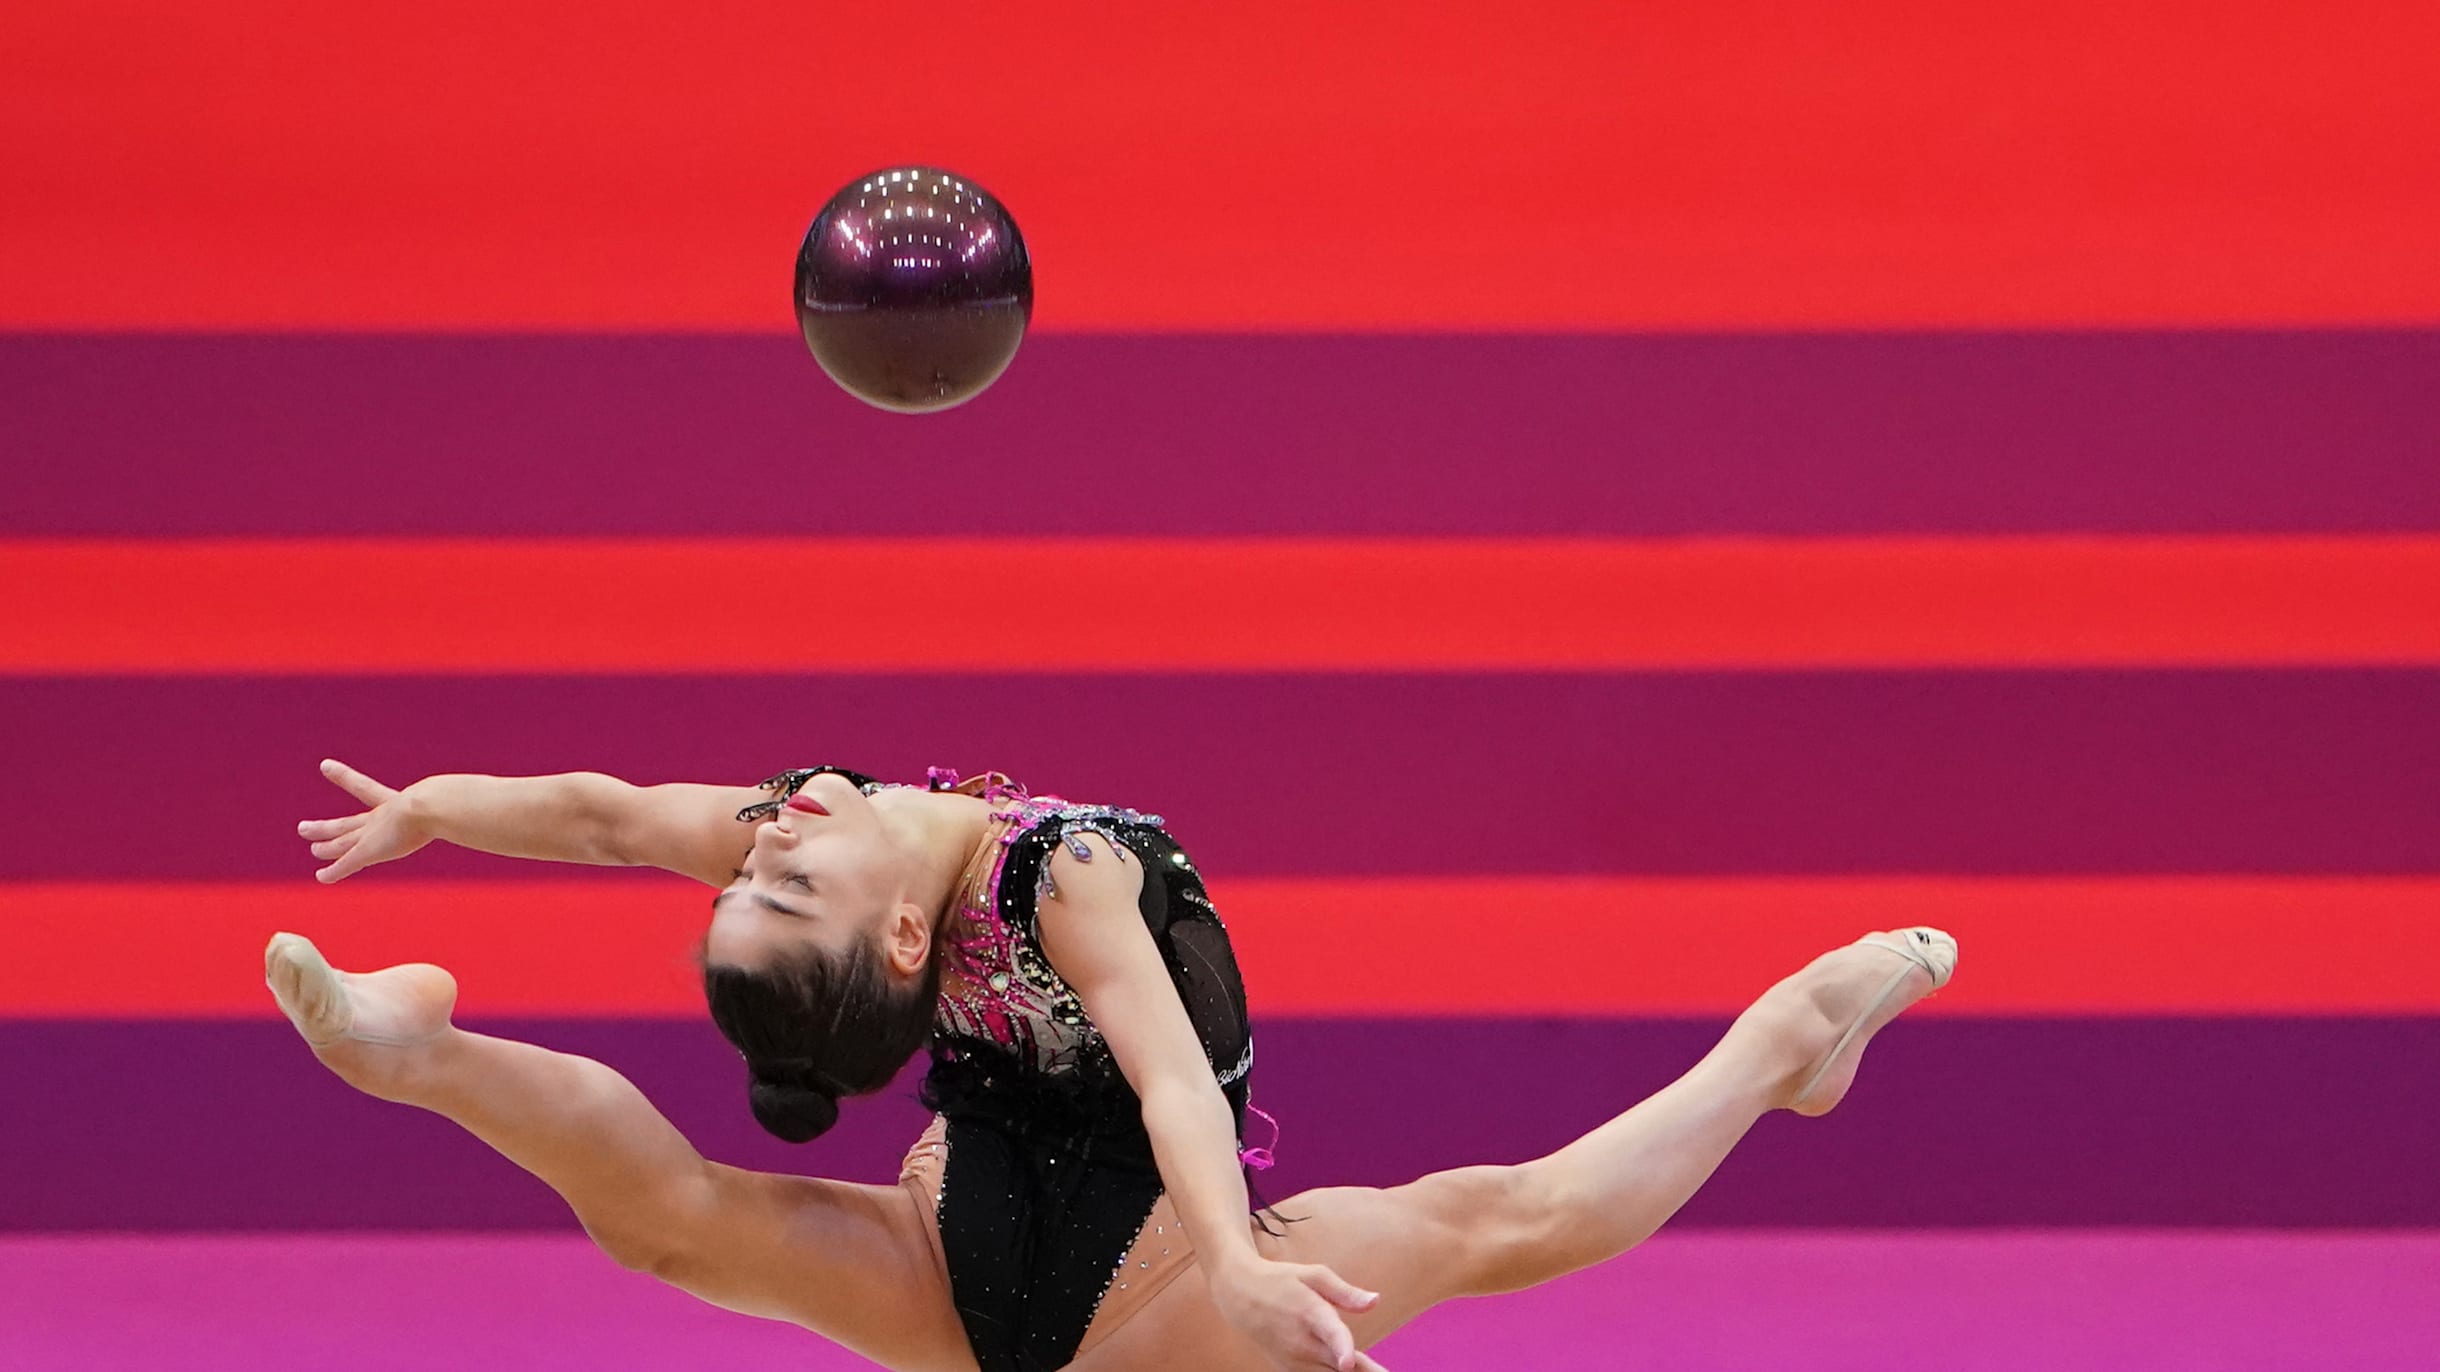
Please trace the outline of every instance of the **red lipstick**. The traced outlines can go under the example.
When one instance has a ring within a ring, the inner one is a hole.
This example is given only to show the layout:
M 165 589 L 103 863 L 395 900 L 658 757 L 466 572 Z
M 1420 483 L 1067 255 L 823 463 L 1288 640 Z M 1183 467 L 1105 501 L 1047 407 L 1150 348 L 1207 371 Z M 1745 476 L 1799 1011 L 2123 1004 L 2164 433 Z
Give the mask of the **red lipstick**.
M 785 804 L 788 809 L 817 815 L 828 816 L 830 812 L 817 801 L 800 792 L 791 796 Z

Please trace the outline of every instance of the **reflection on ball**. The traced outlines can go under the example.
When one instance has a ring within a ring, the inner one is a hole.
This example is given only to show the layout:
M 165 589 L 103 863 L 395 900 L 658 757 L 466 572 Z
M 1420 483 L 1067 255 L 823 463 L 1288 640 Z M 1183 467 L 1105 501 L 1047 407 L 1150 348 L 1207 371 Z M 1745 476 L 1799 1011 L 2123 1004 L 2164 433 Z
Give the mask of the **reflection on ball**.
M 934 168 L 899 167 L 860 177 L 833 196 L 812 223 L 800 249 L 795 272 L 795 306 L 805 339 L 821 367 L 848 392 L 880 408 L 903 412 L 939 411 L 964 402 L 990 385 L 1011 361 L 1030 318 L 1033 292 L 1030 261 L 1015 222 L 997 200 L 966 178 Z

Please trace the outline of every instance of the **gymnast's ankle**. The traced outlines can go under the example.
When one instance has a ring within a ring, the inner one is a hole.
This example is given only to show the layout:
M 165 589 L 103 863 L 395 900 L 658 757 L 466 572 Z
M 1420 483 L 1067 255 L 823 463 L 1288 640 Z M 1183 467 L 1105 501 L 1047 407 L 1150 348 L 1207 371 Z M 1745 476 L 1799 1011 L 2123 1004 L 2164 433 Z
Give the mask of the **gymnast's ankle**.
M 266 948 L 266 980 L 282 1010 L 325 1066 L 358 1089 L 385 1099 L 407 1099 L 455 1032 L 448 1021 L 457 994 L 454 978 L 443 969 L 429 964 L 404 964 L 365 974 L 346 973 L 331 967 L 307 939 L 282 933 Z

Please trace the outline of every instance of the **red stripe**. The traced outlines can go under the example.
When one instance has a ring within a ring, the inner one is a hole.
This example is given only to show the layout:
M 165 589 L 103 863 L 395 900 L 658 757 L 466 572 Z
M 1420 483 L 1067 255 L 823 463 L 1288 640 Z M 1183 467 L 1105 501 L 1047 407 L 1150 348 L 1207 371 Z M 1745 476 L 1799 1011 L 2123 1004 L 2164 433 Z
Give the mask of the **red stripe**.
M 1732 1012 L 1813 954 L 1871 929 L 1929 923 L 1955 932 L 1965 952 L 1960 976 L 1933 1009 L 1962 1014 L 2440 1014 L 2440 882 L 2432 879 L 2098 878 L 1878 878 L 1461 878 L 1416 880 L 1222 880 L 1216 887 L 1260 1014 L 1708 1014 Z M 343 967 L 428 959 L 454 969 L 468 1015 L 691 1015 L 700 998 L 687 954 L 704 918 L 705 891 L 670 879 L 461 882 L 385 881 L 377 875 L 323 890 L 306 881 L 275 883 L 35 883 L 0 886 L 0 913 L 20 952 L 0 962 L 0 1013 L 41 1016 L 249 1016 L 270 1013 L 259 982 L 259 949 L 274 929 L 307 932 Z
M 0 546 L 0 671 L 35 673 L 927 672 L 1512 670 L 1551 671 L 1710 668 L 2367 664 L 2440 664 L 2440 537 L 1727 540 L 1675 542 L 970 540 L 28 542 Z
M 785 337 L 788 262 L 798 233 L 828 190 L 892 158 L 932 157 L 982 180 L 1016 208 L 1040 263 L 1044 325 L 1088 329 L 1703 327 L 2430 321 L 2440 313 L 2440 179 L 2429 175 L 2440 124 L 2428 54 L 2440 49 L 2440 10 L 2415 0 L 2329 5 L 2303 0 L 2014 0 L 1962 6 L 1876 0 L 1812 7 L 1743 2 L 1631 7 L 1595 0 L 1416 6 L 1384 0 L 1133 7 L 1122 24 L 1024 6 L 935 3 L 920 24 L 832 5 L 699 6 L 682 26 L 648 0 L 301 7 L 267 0 L 155 3 L 26 6 L 0 53 L 0 155 L 11 203 L 0 223 L 0 310 L 18 327 L 748 327 Z

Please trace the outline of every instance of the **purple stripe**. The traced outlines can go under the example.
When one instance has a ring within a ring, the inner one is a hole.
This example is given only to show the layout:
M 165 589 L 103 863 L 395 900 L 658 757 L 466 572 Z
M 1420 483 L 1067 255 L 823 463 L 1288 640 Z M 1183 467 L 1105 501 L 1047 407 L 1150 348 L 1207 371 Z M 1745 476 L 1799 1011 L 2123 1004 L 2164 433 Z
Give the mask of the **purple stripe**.
M 0 720 L 10 721 L 9 786 L 0 787 L 0 879 L 299 877 L 309 869 L 292 823 L 340 806 L 313 763 L 333 753 L 386 780 L 456 769 L 520 773 L 596 768 L 638 779 L 755 781 L 782 767 L 829 760 L 911 778 L 929 764 L 1000 767 L 1044 790 L 1158 810 L 1217 874 L 1530 873 L 2426 873 L 2440 871 L 2440 672 L 2357 671 L 1872 673 L 1570 676 L 1278 676 L 743 679 L 0 679 Z M 504 872 L 502 861 L 438 849 L 397 870 L 414 877 Z M 124 833 L 120 815 L 159 810 L 176 817 Z
M 2301 1368 L 2423 1372 L 2440 1342 L 2440 1304 L 2431 1300 L 2430 1273 L 2440 1269 L 2440 1235 L 1928 1234 L 1766 1234 L 1664 1234 L 1631 1257 L 1526 1293 L 1445 1305 L 1382 1345 L 1379 1357 L 1402 1372 L 1476 1372 L 1483 1368 L 1803 1368 L 1811 1372 L 1888 1372 L 1909 1367 L 2019 1372 L 2101 1367 L 2136 1372 L 2289 1372 Z M 253 1372 L 265 1366 L 447 1372 L 484 1366 L 550 1372 L 642 1367 L 786 1367 L 795 1372 L 848 1372 L 872 1365 L 795 1327 L 729 1315 L 616 1269 L 580 1238 L 358 1235 L 226 1238 L 45 1238 L 0 1242 L 0 1361 L 18 1372 L 174 1367 L 195 1372 Z
M 2111 1020 L 1935 1020 L 1899 1025 L 1877 1039 L 1854 1096 L 1827 1120 L 1766 1119 L 1683 1214 L 1694 1226 L 2031 1226 L 2440 1227 L 2440 1019 Z M 557 1198 L 438 1117 L 360 1097 L 321 1070 L 282 1022 L 0 1022 L 0 1098 L 25 1105 L 10 1128 L 14 1163 L 0 1175 L 0 1229 L 565 1228 Z M 1261 1028 L 1257 1100 L 1285 1123 L 1281 1166 L 1262 1180 L 1274 1198 L 1325 1183 L 1390 1184 L 1453 1165 L 1525 1159 L 1558 1146 L 1667 1082 L 1708 1048 L 1722 1026 L 1688 1021 L 1492 1021 L 1428 1020 L 1275 1021 Z M 739 1064 L 707 1023 L 569 1020 L 487 1024 L 494 1031 L 601 1058 L 625 1072 L 712 1157 L 748 1166 L 886 1181 L 923 1119 L 905 1093 L 855 1105 L 820 1146 L 795 1150 L 760 1135 L 745 1112 Z
M 1007 378 L 973 406 L 916 421 L 863 408 L 830 387 L 793 337 L 0 336 L 0 534 L 598 533 L 1077 534 L 1396 533 L 1660 535 L 1697 532 L 2409 530 L 2439 528 L 2440 334 L 2421 331 L 1674 337 L 1043 337 L 1029 343 Z

